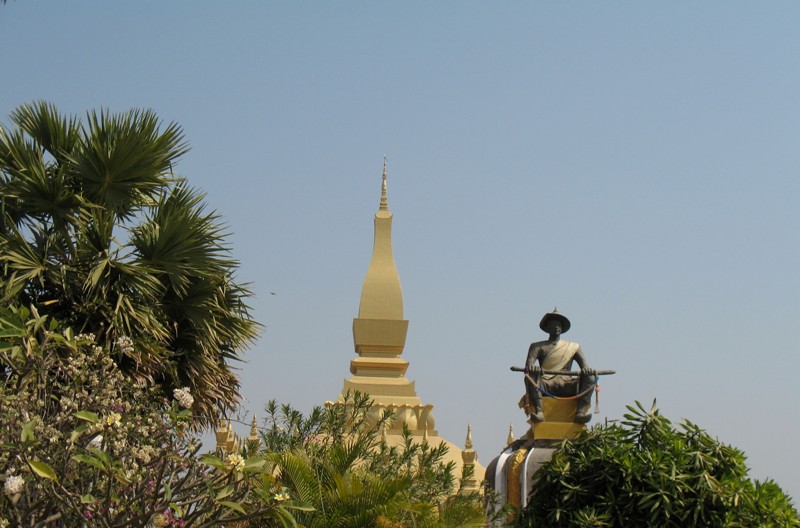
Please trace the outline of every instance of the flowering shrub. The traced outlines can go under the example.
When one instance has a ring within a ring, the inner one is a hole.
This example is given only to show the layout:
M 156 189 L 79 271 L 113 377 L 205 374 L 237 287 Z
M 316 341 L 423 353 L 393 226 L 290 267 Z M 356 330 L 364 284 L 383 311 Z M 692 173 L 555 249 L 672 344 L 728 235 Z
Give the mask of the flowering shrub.
M 187 387 L 182 387 L 184 388 L 174 389 L 173 394 L 175 399 L 183 408 L 187 409 L 191 408 L 194 401 L 193 397 L 190 393 L 190 389 Z
M 201 445 L 191 433 L 193 395 L 185 388 L 175 390 L 173 401 L 165 400 L 159 388 L 135 383 L 118 369 L 108 350 L 96 344 L 92 335 L 73 335 L 69 329 L 60 332 L 56 324 L 25 310 L 0 309 L 0 333 L 6 340 L 0 343 L 0 400 L 0 479 L 3 483 L 3 494 L 0 498 L 0 526 L 79 526 L 89 521 L 91 526 L 210 526 L 258 517 L 288 526 L 295 524 L 288 510 L 301 506 L 283 497 L 284 489 L 271 477 L 272 467 L 265 456 L 245 458 L 234 453 L 224 462 L 212 455 L 197 456 Z M 131 342 L 123 341 L 122 346 L 136 346 Z

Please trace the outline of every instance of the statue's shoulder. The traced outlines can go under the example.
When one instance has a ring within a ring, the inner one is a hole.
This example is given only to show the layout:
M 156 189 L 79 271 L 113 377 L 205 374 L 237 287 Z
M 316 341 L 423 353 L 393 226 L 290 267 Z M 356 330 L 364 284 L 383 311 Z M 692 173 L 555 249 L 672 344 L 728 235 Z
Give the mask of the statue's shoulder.
M 565 348 L 567 350 L 571 352 L 576 352 L 580 349 L 580 345 L 576 342 L 561 340 L 562 345 L 561 346 Z
M 531 344 L 529 348 L 532 350 L 534 349 L 538 349 L 543 348 L 548 346 L 552 346 L 551 342 L 547 340 L 542 340 L 544 341 L 535 342 Z
M 530 346 L 531 349 L 542 348 L 558 348 L 572 350 L 576 350 L 580 348 L 579 344 L 575 342 L 559 339 L 556 343 L 546 340 L 541 341 L 532 343 Z

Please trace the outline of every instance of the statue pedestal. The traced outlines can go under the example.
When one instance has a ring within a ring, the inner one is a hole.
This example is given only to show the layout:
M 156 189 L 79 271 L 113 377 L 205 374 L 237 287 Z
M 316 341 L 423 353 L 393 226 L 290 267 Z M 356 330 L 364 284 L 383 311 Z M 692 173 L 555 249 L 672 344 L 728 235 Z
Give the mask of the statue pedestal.
M 531 429 L 527 436 L 534 440 L 556 440 L 571 439 L 576 437 L 578 433 L 586 428 L 585 424 L 580 424 L 572 422 L 577 411 L 578 404 L 578 400 L 560 400 L 552 398 L 542 398 L 542 411 L 545 417 L 545 422 L 531 424 Z
M 530 428 L 521 438 L 511 441 L 507 448 L 487 466 L 486 477 L 488 484 L 497 494 L 501 505 L 507 503 L 522 509 L 527 503 L 528 496 L 536 478 L 536 473 L 540 467 L 549 461 L 553 453 L 564 439 L 574 439 L 587 425 L 573 422 L 578 406 L 578 400 L 562 400 L 551 398 L 542 398 L 542 411 L 545 417 L 545 422 L 532 423 Z M 523 397 L 520 405 L 528 414 L 532 409 L 527 405 L 527 398 Z

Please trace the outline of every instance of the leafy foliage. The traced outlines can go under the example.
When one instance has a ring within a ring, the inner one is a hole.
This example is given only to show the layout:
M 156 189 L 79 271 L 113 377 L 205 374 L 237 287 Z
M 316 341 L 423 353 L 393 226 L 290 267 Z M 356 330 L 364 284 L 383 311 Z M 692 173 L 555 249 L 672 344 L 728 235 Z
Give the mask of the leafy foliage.
M 194 394 L 199 423 L 213 421 L 219 407 L 230 409 L 238 397 L 238 382 L 229 365 L 254 338 L 258 329 L 245 304 L 249 291 L 232 279 L 238 264 L 230 256 L 218 215 L 206 211 L 202 195 L 173 175 L 173 167 L 188 148 L 177 124 L 163 126 L 153 111 L 90 112 L 84 120 L 60 114 L 54 106 L 42 102 L 23 105 L 10 115 L 11 127 L 0 126 L 0 301 L 5 305 L 34 307 L 43 315 L 51 315 L 78 332 L 93 333 L 101 345 L 111 350 L 118 365 L 132 377 L 162 385 L 166 394 L 176 387 L 189 386 Z M 118 346 L 121 336 L 134 340 L 136 347 Z
M 297 521 L 308 527 L 333 527 L 414 526 L 421 527 L 458 526 L 485 526 L 483 499 L 478 493 L 458 493 L 458 484 L 452 475 L 454 465 L 442 462 L 447 450 L 445 445 L 434 446 L 415 440 L 407 429 L 402 444 L 395 446 L 388 445 L 381 433 L 394 416 L 390 412 L 376 417 L 368 396 L 357 393 L 347 395 L 343 403 L 313 409 L 307 417 L 288 405 L 278 406 L 274 401 L 267 404 L 266 427 L 262 434 L 267 454 L 275 459 L 278 481 L 300 499 L 314 507 L 313 511 L 296 513 Z
M 256 517 L 273 526 L 294 526 L 290 509 L 303 506 L 279 495 L 282 489 L 271 474 L 273 467 L 266 457 L 233 455 L 224 460 L 212 455 L 198 456 L 199 444 L 186 429 L 192 416 L 185 389 L 180 400 L 166 401 L 158 390 L 137 384 L 119 371 L 108 350 L 98 345 L 91 334 L 73 335 L 69 329 L 61 331 L 51 319 L 24 309 L 0 309 L 0 364 L 5 369 L 0 392 L 0 475 L 5 490 L 0 499 L 0 526 L 66 526 L 141 527 L 155 522 L 163 526 L 210 526 Z
M 744 453 L 718 441 L 689 421 L 676 427 L 653 407 L 648 411 L 637 402 L 619 424 L 595 427 L 574 441 L 565 443 L 539 471 L 527 506 L 522 513 L 518 526 L 583 527 L 621 527 L 640 526 L 663 527 L 783 527 L 800 526 L 800 519 L 789 499 L 774 482 L 754 482 L 748 479 Z

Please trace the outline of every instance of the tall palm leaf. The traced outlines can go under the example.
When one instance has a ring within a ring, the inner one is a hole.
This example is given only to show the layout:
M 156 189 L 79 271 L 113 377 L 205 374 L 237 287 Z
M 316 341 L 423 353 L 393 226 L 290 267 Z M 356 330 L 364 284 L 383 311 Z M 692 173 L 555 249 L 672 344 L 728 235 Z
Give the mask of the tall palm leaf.
M 275 455 L 280 481 L 302 501 L 314 507 L 313 511 L 296 513 L 297 521 L 309 528 L 369 528 L 375 526 L 377 518 L 411 508 L 406 491 L 410 483 L 406 477 L 390 478 L 381 478 L 352 465 L 346 468 L 335 467 L 343 460 L 331 461 L 327 456 L 322 460 L 315 460 L 302 451 L 296 450 Z
M 195 413 L 203 424 L 213 422 L 219 408 L 231 408 L 238 398 L 238 381 L 230 365 L 257 334 L 258 325 L 251 319 L 246 301 L 250 294 L 246 286 L 235 282 L 233 275 L 239 264 L 232 258 L 218 214 L 205 211 L 204 196 L 173 175 L 173 167 L 188 148 L 177 124 L 163 125 L 152 111 L 133 110 L 115 115 L 107 111 L 90 112 L 84 120 L 61 115 L 53 105 L 41 102 L 22 105 L 10 115 L 11 127 L 0 126 L 0 295 L 4 304 L 36 306 L 43 314 L 50 314 L 79 331 L 95 333 L 101 342 L 116 348 L 119 364 L 133 376 L 163 385 L 165 390 L 189 385 L 195 397 Z M 135 346 L 116 346 L 122 336 L 132 337 Z

